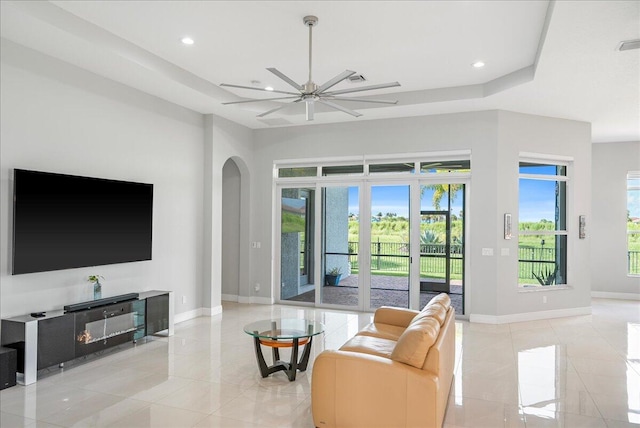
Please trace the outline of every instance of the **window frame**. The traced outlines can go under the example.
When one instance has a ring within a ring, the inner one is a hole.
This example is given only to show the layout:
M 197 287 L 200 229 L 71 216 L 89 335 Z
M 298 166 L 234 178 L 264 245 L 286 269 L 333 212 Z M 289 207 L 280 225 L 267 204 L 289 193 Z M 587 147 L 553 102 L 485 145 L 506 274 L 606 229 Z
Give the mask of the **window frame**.
M 569 240 L 571 226 L 569 220 L 571 218 L 572 206 L 572 194 L 570 183 L 573 170 L 573 159 L 568 157 L 554 156 L 526 153 L 520 153 L 518 161 L 518 223 L 516 240 L 519 254 L 520 236 L 534 236 L 538 235 L 554 237 L 554 242 L 556 236 L 565 236 L 566 252 L 564 256 L 566 265 L 564 270 L 565 276 L 563 283 L 548 285 L 520 283 L 519 276 L 516 277 L 517 287 L 520 291 L 544 291 L 570 288 L 569 284 L 570 272 L 571 248 Z M 552 230 L 520 230 L 520 179 L 560 182 L 565 182 L 565 188 L 564 229 Z M 521 163 L 527 163 L 543 165 L 560 166 L 565 167 L 565 175 L 549 174 L 520 173 L 520 169 Z M 516 275 L 519 275 L 520 268 L 520 261 L 518 258 L 518 266 Z

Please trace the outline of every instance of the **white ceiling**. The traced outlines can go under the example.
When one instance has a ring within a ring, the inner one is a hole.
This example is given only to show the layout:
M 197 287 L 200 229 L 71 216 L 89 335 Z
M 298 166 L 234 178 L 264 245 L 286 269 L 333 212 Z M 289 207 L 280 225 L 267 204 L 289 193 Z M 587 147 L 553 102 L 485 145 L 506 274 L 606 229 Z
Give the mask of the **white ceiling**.
M 0 6 L 1 37 L 201 113 L 213 113 L 254 129 L 276 126 L 298 126 L 306 124 L 303 102 L 260 119 L 255 115 L 280 105 L 275 101 L 223 106 L 221 102 L 275 96 L 269 93 L 219 87 L 220 83 L 253 86 L 252 80 L 289 92 L 292 88 L 265 69 L 273 66 L 302 85 L 308 78 L 308 31 L 301 19 L 306 15 L 318 15 L 319 23 L 313 30 L 313 79 L 318 85 L 349 68 L 368 78 L 366 83 L 341 82 L 334 90 L 398 81 L 401 87 L 352 94 L 356 96 L 399 100 L 396 106 L 349 102 L 348 106 L 364 114 L 357 119 L 343 113 L 318 109 L 313 123 L 330 123 L 490 109 L 498 109 L 591 122 L 594 142 L 640 141 L 640 50 L 616 51 L 619 41 L 640 38 L 640 1 L 629 1 L 263 1 L 53 1 L 21 2 L 1 1 Z M 196 44 L 187 47 L 179 41 L 185 35 L 191 36 Z M 470 66 L 479 59 L 487 64 L 480 70 Z

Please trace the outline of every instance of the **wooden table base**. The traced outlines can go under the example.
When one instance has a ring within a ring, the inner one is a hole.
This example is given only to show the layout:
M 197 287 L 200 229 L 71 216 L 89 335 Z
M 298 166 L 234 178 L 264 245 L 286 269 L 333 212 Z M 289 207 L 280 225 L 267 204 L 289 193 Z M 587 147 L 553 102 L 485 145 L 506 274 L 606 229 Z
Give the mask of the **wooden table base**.
M 296 338 L 289 341 L 261 339 L 254 336 L 254 342 L 257 362 L 262 376 L 264 378 L 273 373 L 284 370 L 290 382 L 295 380 L 297 371 L 306 371 L 308 363 L 312 341 L 312 337 Z M 273 365 L 267 367 L 261 347 L 261 345 L 272 347 Z M 286 348 L 292 348 L 290 362 L 280 361 L 279 348 Z M 304 345 L 301 359 L 298 362 L 298 347 Z

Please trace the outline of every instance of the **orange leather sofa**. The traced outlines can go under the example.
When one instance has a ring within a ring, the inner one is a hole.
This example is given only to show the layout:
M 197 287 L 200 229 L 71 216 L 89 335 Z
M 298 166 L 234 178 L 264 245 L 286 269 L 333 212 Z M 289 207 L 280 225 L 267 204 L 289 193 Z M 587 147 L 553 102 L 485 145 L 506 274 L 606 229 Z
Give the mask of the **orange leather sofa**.
M 314 424 L 319 428 L 348 427 L 441 427 L 444 417 L 453 376 L 455 356 L 455 312 L 448 295 L 443 293 L 434 298 L 420 311 L 389 307 L 382 307 L 376 310 L 373 321 L 337 350 L 326 350 L 320 353 L 314 362 L 312 377 L 312 408 Z

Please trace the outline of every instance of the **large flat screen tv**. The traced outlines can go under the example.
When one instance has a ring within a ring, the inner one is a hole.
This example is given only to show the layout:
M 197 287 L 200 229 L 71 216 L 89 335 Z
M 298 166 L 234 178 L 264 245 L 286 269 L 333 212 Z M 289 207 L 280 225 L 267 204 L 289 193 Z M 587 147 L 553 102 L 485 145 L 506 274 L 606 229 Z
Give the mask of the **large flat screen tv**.
M 152 232 L 153 184 L 147 184 L 16 169 L 14 174 L 13 248 L 12 274 L 20 274 L 148 260 L 152 258 Z

